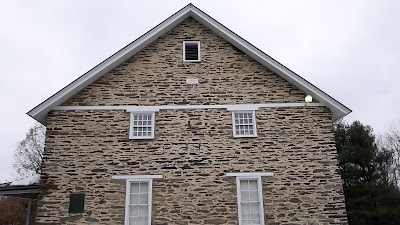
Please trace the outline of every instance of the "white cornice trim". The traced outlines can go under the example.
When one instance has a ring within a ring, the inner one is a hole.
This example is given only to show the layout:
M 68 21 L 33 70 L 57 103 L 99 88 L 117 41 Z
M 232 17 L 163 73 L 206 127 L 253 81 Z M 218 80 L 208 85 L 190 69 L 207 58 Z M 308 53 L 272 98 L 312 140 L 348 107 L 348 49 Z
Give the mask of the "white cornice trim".
M 162 179 L 163 177 L 163 175 L 113 175 L 112 178 L 113 179 L 125 180 L 134 179 Z
M 225 176 L 227 176 L 232 177 L 230 176 L 237 177 L 255 177 L 270 176 L 274 176 L 274 173 L 272 172 L 245 172 L 241 173 L 226 173 Z
M 128 106 L 130 105 L 122 106 L 59 106 L 53 109 L 54 110 L 113 110 L 124 110 L 128 112 L 157 112 L 160 110 L 169 110 L 192 109 L 226 109 L 229 111 L 250 111 L 257 110 L 261 108 L 296 107 L 323 107 L 325 104 L 317 103 L 268 103 L 264 104 L 248 104 L 226 105 L 176 105 L 154 106 Z

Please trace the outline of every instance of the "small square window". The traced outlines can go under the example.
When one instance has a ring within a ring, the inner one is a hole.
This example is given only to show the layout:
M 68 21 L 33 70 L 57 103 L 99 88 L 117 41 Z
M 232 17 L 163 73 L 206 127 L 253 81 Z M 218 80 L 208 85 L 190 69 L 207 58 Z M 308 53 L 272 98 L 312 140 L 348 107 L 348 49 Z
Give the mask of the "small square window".
M 255 111 L 245 111 L 241 112 L 233 112 L 232 114 L 233 128 L 233 136 L 236 137 L 257 137 L 256 120 L 255 115 Z
M 186 62 L 199 62 L 201 61 L 200 50 L 200 42 L 198 41 L 184 41 L 183 44 L 183 61 Z
M 154 137 L 154 129 L 155 113 L 153 112 L 148 113 L 144 112 L 132 112 L 131 114 L 130 131 L 129 138 L 132 139 L 153 139 Z

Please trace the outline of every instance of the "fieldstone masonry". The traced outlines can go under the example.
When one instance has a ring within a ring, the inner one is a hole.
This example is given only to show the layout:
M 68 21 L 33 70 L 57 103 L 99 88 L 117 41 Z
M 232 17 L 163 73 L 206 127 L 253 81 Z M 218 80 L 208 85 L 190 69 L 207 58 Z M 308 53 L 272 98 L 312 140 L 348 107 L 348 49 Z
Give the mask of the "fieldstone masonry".
M 302 107 L 298 108 L 263 108 L 256 111 L 258 138 L 233 138 L 231 113 L 224 109 L 174 110 L 162 110 L 156 113 L 155 139 L 149 140 L 128 140 L 129 122 L 129 113 L 117 110 L 91 111 L 51 111 L 48 116 L 46 144 L 43 167 L 43 176 L 36 220 L 37 225 L 68 224 L 124 224 L 125 192 L 125 180 L 111 180 L 111 175 L 164 175 L 163 179 L 153 181 L 153 206 L 152 225 L 227 224 L 238 224 L 236 185 L 235 177 L 225 177 L 226 172 L 275 172 L 275 177 L 262 177 L 265 224 L 347 224 L 344 199 L 340 177 L 337 172 L 336 150 L 332 130 L 331 112 L 325 107 Z M 304 93 L 240 51 L 193 19 L 189 18 L 130 59 L 87 87 L 62 105 L 153 105 L 263 103 L 304 102 Z M 183 40 L 201 40 L 201 63 L 182 63 L 182 44 Z M 85 212 L 81 214 L 68 214 L 69 196 L 70 192 L 86 192 Z M 185 84 L 188 77 L 199 77 L 199 85 Z

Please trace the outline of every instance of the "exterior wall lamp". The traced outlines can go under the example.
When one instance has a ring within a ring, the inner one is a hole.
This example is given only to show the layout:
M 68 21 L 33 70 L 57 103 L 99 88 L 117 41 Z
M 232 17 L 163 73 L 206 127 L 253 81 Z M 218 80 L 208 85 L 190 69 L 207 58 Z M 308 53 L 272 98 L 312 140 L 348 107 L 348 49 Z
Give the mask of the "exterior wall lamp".
M 313 99 L 311 95 L 307 95 L 305 98 L 305 102 L 307 103 L 311 103 Z

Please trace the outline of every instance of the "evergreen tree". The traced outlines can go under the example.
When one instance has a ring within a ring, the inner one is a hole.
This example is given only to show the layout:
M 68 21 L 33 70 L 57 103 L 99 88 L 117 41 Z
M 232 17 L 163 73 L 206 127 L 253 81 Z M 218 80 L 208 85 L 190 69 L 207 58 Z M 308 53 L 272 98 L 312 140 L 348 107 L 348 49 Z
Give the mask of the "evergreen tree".
M 349 223 L 351 225 L 367 224 L 368 225 L 399 224 L 400 218 L 400 192 L 397 186 L 390 180 L 389 169 L 393 158 L 392 153 L 384 149 L 378 150 L 372 128 L 364 125 L 357 120 L 350 125 L 340 122 L 335 125 L 335 139 L 338 152 L 340 173 L 342 177 Z

